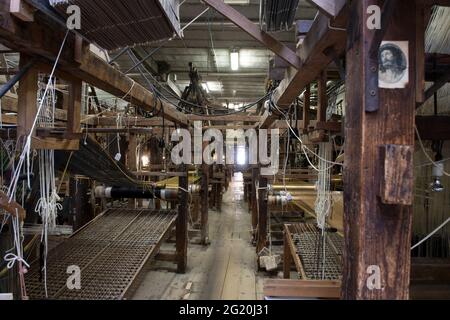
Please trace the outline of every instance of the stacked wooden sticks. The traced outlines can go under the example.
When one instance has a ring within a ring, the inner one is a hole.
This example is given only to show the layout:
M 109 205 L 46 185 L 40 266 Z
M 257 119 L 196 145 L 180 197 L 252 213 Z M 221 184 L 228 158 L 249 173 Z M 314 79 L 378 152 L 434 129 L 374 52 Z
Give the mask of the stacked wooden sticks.
M 178 13 L 178 0 L 157 0 L 153 1 L 137 0 L 50 0 L 50 4 L 58 10 L 63 15 L 67 16 L 66 11 L 68 6 L 72 5 L 76 5 L 80 8 L 81 18 L 81 28 L 80 32 L 87 38 L 106 50 L 112 50 L 128 46 L 146 44 L 170 38 L 175 34 L 180 35 L 180 25 Z

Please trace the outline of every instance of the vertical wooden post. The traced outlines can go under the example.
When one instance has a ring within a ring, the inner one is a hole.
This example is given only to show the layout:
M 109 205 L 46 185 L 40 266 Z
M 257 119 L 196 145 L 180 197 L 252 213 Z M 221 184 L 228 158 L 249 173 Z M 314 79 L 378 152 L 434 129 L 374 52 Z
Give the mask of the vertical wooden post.
M 368 54 L 376 31 L 367 29 L 367 6 L 379 3 L 373 0 L 352 1 L 348 34 L 347 71 L 346 143 L 344 181 L 344 224 L 345 236 L 344 265 L 342 285 L 342 298 L 347 299 L 408 299 L 409 293 L 412 206 L 405 204 L 386 204 L 381 201 L 380 192 L 383 188 L 398 191 L 400 187 L 406 199 L 413 191 L 411 178 L 413 166 L 404 166 L 402 171 L 390 176 L 382 184 L 383 165 L 386 161 L 404 163 L 413 155 L 411 151 L 414 144 L 415 84 L 415 49 L 416 45 L 415 26 L 415 1 L 400 0 L 392 16 L 384 40 L 389 41 L 408 41 L 409 53 L 409 83 L 402 89 L 379 89 L 379 108 L 369 109 L 375 112 L 365 112 L 367 105 L 371 102 L 366 98 L 378 94 L 369 92 L 365 84 L 370 82 L 372 74 L 378 72 L 376 69 L 367 72 L 370 59 Z M 393 148 L 394 153 L 382 152 Z M 380 289 L 376 280 L 379 275 L 380 280 Z
M 17 124 L 18 124 L 17 133 L 18 138 L 26 136 L 30 133 L 37 111 L 38 78 L 38 68 L 32 67 L 23 77 L 19 82 L 18 101 Z M 27 56 L 21 53 L 20 58 L 19 69 L 23 68 L 31 59 Z
M 327 72 L 323 71 L 318 79 L 318 96 L 317 117 L 317 121 L 320 122 L 326 122 L 326 116 L 328 103 L 327 94 Z
M 69 189 L 71 205 L 71 211 L 73 219 L 73 230 L 75 231 L 83 226 L 93 219 L 94 215 L 92 210 L 92 208 L 89 204 L 90 197 L 88 195 L 89 183 L 89 179 L 82 177 L 71 177 L 69 183 Z
M 290 272 L 292 259 L 289 245 L 288 240 L 288 236 L 289 236 L 285 230 L 283 234 L 284 238 L 284 242 L 283 249 L 284 247 L 283 260 L 283 278 L 286 279 L 290 279 Z
M 187 230 L 188 228 L 188 195 L 185 191 L 180 191 L 178 210 L 178 215 L 176 225 L 176 240 L 177 262 L 177 273 L 185 273 L 187 265 L 187 256 L 188 234 Z M 180 190 L 188 190 L 188 171 L 186 165 L 182 165 L 180 171 L 186 174 L 179 177 L 179 184 Z
M 215 196 L 216 194 L 215 189 L 215 185 L 214 181 L 211 185 L 211 190 L 209 200 L 209 206 L 212 210 L 214 208 L 215 200 Z M 209 168 L 209 178 L 212 180 L 214 180 L 214 165 L 210 165 Z
M 259 206 L 258 215 L 258 237 L 256 249 L 258 254 L 266 245 L 267 239 L 267 227 L 268 211 L 268 207 L 266 197 L 267 189 L 266 191 L 267 185 L 267 177 L 261 176 L 259 178 L 259 190 L 257 190 L 258 194 L 258 208 Z
M 310 85 L 308 84 L 305 89 L 304 98 L 303 117 L 303 130 L 305 134 L 308 130 L 308 128 L 310 121 L 310 98 L 311 94 Z
M 256 188 L 257 182 L 259 178 L 259 168 L 254 167 L 253 169 L 252 167 L 252 174 L 251 195 L 251 206 L 252 212 L 251 210 L 252 217 L 251 215 L 252 227 L 253 230 L 256 234 L 256 230 L 258 222 L 258 206 L 256 198 L 257 198 L 257 192 Z
M 130 134 L 129 137 L 128 147 L 127 158 L 127 164 L 129 169 L 133 171 L 137 171 L 137 160 L 136 156 L 137 140 L 137 136 L 134 134 Z M 132 198 L 131 198 L 129 199 L 128 200 L 128 207 L 131 208 L 136 208 L 136 199 Z
M 149 144 L 150 154 L 150 164 L 153 165 L 161 165 L 162 163 L 162 157 L 163 157 L 160 146 L 159 145 L 159 141 L 156 137 L 152 137 L 150 140 Z M 156 199 L 155 200 L 155 208 L 157 209 L 161 208 L 161 204 L 160 200 Z M 151 180 L 155 182 L 159 181 L 158 180 L 158 177 L 152 177 Z
M 67 130 L 69 134 L 69 138 L 71 139 L 74 137 L 70 135 L 72 134 L 81 133 L 81 109 L 82 87 L 82 81 L 74 78 L 70 81 L 69 86 L 68 106 L 67 125 Z
M 416 52 L 416 103 L 419 104 L 425 102 L 425 95 L 424 93 L 426 88 L 425 79 L 425 31 L 428 24 L 428 20 L 429 10 L 431 10 L 431 6 L 427 6 L 423 3 L 417 2 L 416 5 L 416 44 L 415 48 Z
M 208 234 L 209 228 L 208 221 L 209 199 L 208 201 L 209 187 L 209 167 L 206 163 L 202 163 L 201 168 L 202 172 L 201 185 L 201 244 L 206 245 L 208 241 Z M 203 144 L 203 150 L 206 148 L 207 144 L 205 141 Z

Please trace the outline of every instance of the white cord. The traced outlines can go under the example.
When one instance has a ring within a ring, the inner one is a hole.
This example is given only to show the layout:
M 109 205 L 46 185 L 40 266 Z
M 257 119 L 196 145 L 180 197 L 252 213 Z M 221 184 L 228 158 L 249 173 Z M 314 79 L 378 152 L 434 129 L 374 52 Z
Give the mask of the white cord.
M 413 246 L 412 245 L 411 250 L 413 250 L 419 246 L 430 238 L 441 229 L 448 223 L 450 222 L 450 218 L 449 218 L 444 222 L 427 236 L 423 239 Z
M 16 191 L 19 177 L 26 157 L 27 163 L 27 177 L 28 187 L 31 188 L 30 175 L 30 161 L 31 139 L 33 134 L 38 120 L 38 116 L 41 112 L 46 97 L 57 66 L 65 44 L 70 30 L 67 30 L 56 59 L 50 75 L 49 80 L 47 84 L 42 98 L 30 131 L 28 135 L 21 155 L 17 166 L 12 177 L 10 185 L 7 193 L 10 202 L 12 201 Z
M 12 217 L 13 232 L 14 240 L 14 246 L 16 250 L 16 253 L 9 253 L 4 256 L 4 260 L 8 262 L 6 267 L 11 270 L 14 266 L 16 262 L 25 264 L 28 268 L 30 267 L 23 257 L 22 244 L 23 238 L 22 240 L 21 233 L 21 224 L 19 220 L 19 216 L 17 208 L 16 211 L 16 215 Z
M 305 155 L 307 160 L 311 166 L 312 166 L 315 171 L 320 171 L 317 167 L 313 165 L 309 158 L 307 154 L 307 151 L 315 156 L 320 159 L 320 156 L 316 153 L 307 147 L 302 140 L 295 132 L 289 122 L 289 118 L 288 120 L 286 116 L 274 103 L 272 105 L 283 115 L 285 115 L 285 120 L 288 126 L 292 133 L 295 137 L 301 144 L 302 151 Z M 343 164 L 327 160 L 322 158 L 321 160 L 325 160 L 327 164 L 328 163 L 332 165 L 330 169 L 334 166 L 343 166 Z
M 319 152 L 320 156 L 319 161 L 319 167 L 318 180 L 316 184 L 317 195 L 315 205 L 315 210 L 317 222 L 318 227 L 324 232 L 326 225 L 326 220 L 329 216 L 331 212 L 331 205 L 332 201 L 330 188 L 331 178 L 331 168 L 327 166 L 327 161 L 331 158 L 332 154 L 332 146 L 330 142 L 324 142 L 319 144 Z
M 48 231 L 52 229 L 56 226 L 56 221 L 58 210 L 62 210 L 62 205 L 58 202 L 60 198 L 57 193 L 54 159 L 54 150 L 49 150 L 38 150 L 40 191 L 40 198 L 36 204 L 35 211 L 42 218 L 42 228 L 41 241 L 44 245 L 44 264 L 42 270 L 44 273 L 44 286 L 46 297 L 48 297 L 47 284 L 47 266 L 48 244 Z M 49 95 L 40 98 L 45 101 L 44 106 L 37 118 L 40 126 L 48 128 L 54 127 L 54 119 L 56 104 L 56 79 L 53 80 Z

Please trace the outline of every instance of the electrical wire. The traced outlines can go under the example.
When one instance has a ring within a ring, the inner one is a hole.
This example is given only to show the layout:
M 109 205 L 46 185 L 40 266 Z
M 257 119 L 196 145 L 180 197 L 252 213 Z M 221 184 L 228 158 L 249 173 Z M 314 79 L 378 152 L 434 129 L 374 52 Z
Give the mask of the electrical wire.
M 279 109 L 273 101 L 271 95 L 270 98 L 270 105 L 276 109 L 277 109 L 280 114 L 284 117 L 287 124 L 289 128 L 294 136 L 301 144 L 302 151 L 304 154 L 308 162 L 315 171 L 319 172 L 322 170 L 326 171 L 330 169 L 335 166 L 343 166 L 343 164 L 328 160 L 323 158 L 305 145 L 302 139 L 297 135 L 289 122 L 289 117 L 287 113 L 285 113 Z M 331 166 L 328 168 L 320 169 L 315 166 L 310 159 L 307 153 L 308 152 L 312 154 L 318 158 L 318 159 L 330 164 Z

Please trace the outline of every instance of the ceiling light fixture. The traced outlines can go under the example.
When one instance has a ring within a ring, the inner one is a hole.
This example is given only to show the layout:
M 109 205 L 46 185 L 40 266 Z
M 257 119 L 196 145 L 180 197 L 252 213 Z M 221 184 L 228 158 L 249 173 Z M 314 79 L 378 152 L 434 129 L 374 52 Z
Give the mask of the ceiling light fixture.
M 214 92 L 218 92 L 222 91 L 222 83 L 219 81 L 208 81 L 207 80 L 206 85 L 209 91 Z
M 234 5 L 248 5 L 250 1 L 251 0 L 224 0 L 224 3 Z
M 239 52 L 236 50 L 234 50 L 230 52 L 230 58 L 231 70 L 236 71 L 239 69 Z

